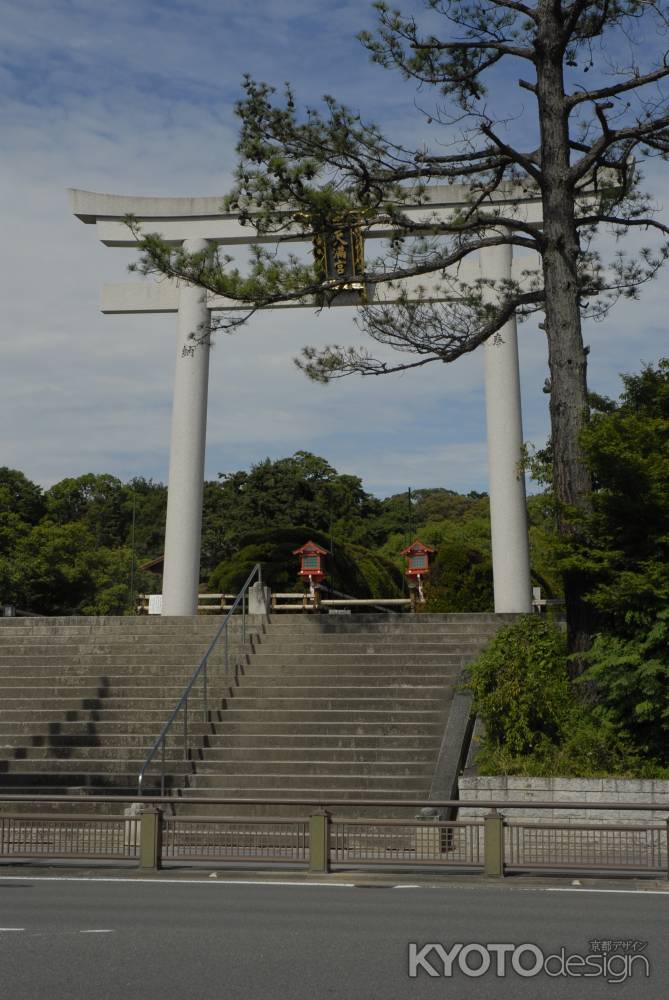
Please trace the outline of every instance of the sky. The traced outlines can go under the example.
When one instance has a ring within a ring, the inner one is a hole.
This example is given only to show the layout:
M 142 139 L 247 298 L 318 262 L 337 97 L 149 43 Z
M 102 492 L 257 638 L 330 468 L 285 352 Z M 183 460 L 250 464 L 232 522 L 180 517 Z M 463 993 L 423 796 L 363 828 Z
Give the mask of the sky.
M 173 315 L 103 317 L 98 308 L 102 284 L 126 280 L 132 251 L 105 247 L 69 212 L 68 187 L 123 194 L 223 196 L 229 188 L 236 160 L 237 121 L 233 113 L 244 72 L 278 86 L 290 80 L 301 102 L 330 92 L 402 138 L 419 143 L 431 132 L 421 109 L 429 106 L 430 96 L 371 63 L 355 35 L 375 22 L 372 9 L 364 0 L 191 0 L 0 0 L 0 219 L 0 303 L 0 464 L 19 469 L 42 486 L 89 472 L 167 480 L 176 319 Z M 436 364 L 399 376 L 343 379 L 325 387 L 310 383 L 291 362 L 304 344 L 361 343 L 350 309 L 301 310 L 264 313 L 234 336 L 219 336 L 213 350 L 210 377 L 206 479 L 304 449 L 323 456 L 340 471 L 361 476 L 367 489 L 382 497 L 412 487 L 440 486 L 464 492 L 487 489 L 483 365 L 479 351 L 450 365 Z M 587 325 L 591 389 L 616 397 L 620 375 L 666 355 L 666 275 L 644 290 L 641 302 L 622 304 L 604 323 Z M 525 440 L 540 447 L 548 431 L 545 337 L 533 320 L 519 328 Z M 652 167 L 647 181 L 661 209 L 669 195 L 669 168 Z M 513 82 L 501 77 L 500 93 Z

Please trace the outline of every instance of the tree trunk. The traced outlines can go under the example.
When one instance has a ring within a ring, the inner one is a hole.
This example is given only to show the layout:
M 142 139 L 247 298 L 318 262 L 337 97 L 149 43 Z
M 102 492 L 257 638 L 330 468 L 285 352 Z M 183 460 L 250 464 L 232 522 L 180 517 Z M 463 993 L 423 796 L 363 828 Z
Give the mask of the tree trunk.
M 587 361 L 582 338 L 577 270 L 579 240 L 575 224 L 574 192 L 568 176 L 570 160 L 567 111 L 565 106 L 563 68 L 564 44 L 561 37 L 560 4 L 550 0 L 541 0 L 541 20 L 537 43 L 537 96 L 540 110 L 543 220 L 544 239 L 543 268 L 546 295 L 545 324 L 551 385 L 550 404 L 554 492 L 558 503 L 558 530 L 563 539 L 572 541 L 578 530 L 573 521 L 573 514 L 587 513 L 590 506 L 591 478 L 581 442 L 581 432 L 587 419 Z M 588 586 L 581 573 L 571 570 L 564 574 L 569 649 L 575 655 L 589 647 L 591 628 L 591 611 L 582 599 Z M 577 656 L 572 662 L 574 674 L 581 672 L 583 665 Z

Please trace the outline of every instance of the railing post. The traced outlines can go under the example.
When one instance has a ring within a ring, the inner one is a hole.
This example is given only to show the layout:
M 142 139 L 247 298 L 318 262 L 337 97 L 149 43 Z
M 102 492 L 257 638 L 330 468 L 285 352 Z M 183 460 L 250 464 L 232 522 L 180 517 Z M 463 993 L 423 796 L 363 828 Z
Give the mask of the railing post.
M 669 881 L 669 818 L 668 816 L 666 823 L 667 824 L 666 829 L 666 842 L 667 864 L 667 878 Z
M 328 873 L 330 869 L 330 813 L 324 809 L 310 815 L 309 854 L 309 871 L 313 873 Z
M 161 866 L 162 840 L 162 810 L 153 806 L 144 809 L 141 815 L 140 838 L 140 869 L 145 870 L 158 870 Z
M 504 817 L 494 808 L 484 819 L 484 874 L 489 877 L 504 877 Z

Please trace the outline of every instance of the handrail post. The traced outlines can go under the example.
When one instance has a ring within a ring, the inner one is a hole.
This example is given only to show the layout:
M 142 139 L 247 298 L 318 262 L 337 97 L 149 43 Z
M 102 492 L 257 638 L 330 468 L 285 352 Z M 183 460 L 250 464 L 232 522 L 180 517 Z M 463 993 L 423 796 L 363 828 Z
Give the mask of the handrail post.
M 206 723 L 208 715 L 208 680 L 207 676 L 208 664 L 208 658 L 204 660 L 203 677 L 203 722 Z
M 166 740 L 167 739 L 163 738 L 162 743 L 161 766 L 161 796 L 165 796 L 165 772 L 166 750 Z
M 326 808 L 310 814 L 309 831 L 309 871 L 313 873 L 328 873 L 330 869 L 330 813 Z
M 186 697 L 183 708 L 183 746 L 184 760 L 188 760 L 188 698 Z
M 244 645 L 246 640 L 246 630 L 245 597 L 245 592 L 242 595 L 242 645 Z
M 161 866 L 162 840 L 162 809 L 153 806 L 143 809 L 140 824 L 140 869 L 145 870 L 158 870 Z
M 484 817 L 484 872 L 487 877 L 504 877 L 504 817 L 495 808 Z

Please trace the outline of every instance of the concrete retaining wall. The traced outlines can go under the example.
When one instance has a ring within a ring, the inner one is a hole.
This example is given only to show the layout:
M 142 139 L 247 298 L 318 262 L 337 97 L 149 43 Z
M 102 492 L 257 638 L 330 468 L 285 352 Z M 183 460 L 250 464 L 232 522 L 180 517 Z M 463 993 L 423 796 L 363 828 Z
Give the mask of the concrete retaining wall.
M 509 801 L 554 801 L 558 803 L 582 802 L 603 803 L 632 802 L 657 803 L 659 810 L 651 812 L 618 809 L 590 810 L 565 808 L 555 809 L 510 809 L 507 814 L 510 819 L 526 819 L 575 823 L 583 822 L 618 823 L 645 821 L 664 822 L 669 815 L 669 780 L 616 779 L 610 778 L 542 778 L 507 776 L 483 776 L 467 777 L 461 776 L 459 780 L 459 796 L 462 801 L 473 803 L 486 800 Z M 487 808 L 472 806 L 459 809 L 457 818 L 464 819 L 485 815 Z

